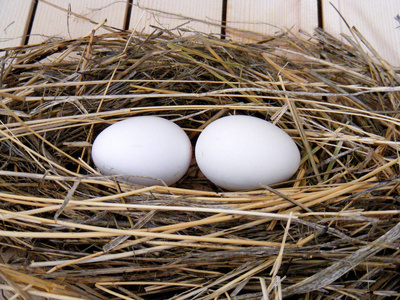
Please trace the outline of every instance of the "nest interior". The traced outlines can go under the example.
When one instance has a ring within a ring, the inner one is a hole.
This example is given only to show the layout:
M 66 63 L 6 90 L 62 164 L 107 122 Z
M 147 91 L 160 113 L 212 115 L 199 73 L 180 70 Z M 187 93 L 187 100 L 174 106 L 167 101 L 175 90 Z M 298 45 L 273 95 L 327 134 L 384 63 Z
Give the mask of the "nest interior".
M 246 299 L 380 299 L 400 296 L 399 267 L 399 129 L 400 79 L 399 70 L 387 64 L 353 28 L 354 35 L 339 40 L 320 30 L 297 37 L 287 33 L 252 44 L 240 44 L 196 33 L 179 37 L 168 31 L 156 30 L 150 35 L 120 32 L 8 49 L 2 52 L 1 63 L 0 154 L 1 280 L 0 287 L 5 295 L 59 299 Z M 302 156 L 301 167 L 291 179 L 280 184 L 242 192 L 229 192 L 220 189 L 204 178 L 193 160 L 186 175 L 173 186 L 139 186 L 99 174 L 91 159 L 91 144 L 100 131 L 119 120 L 140 115 L 156 115 L 172 120 L 184 129 L 194 145 L 201 130 L 214 120 L 229 113 L 251 115 L 271 121 L 284 130 L 296 141 Z

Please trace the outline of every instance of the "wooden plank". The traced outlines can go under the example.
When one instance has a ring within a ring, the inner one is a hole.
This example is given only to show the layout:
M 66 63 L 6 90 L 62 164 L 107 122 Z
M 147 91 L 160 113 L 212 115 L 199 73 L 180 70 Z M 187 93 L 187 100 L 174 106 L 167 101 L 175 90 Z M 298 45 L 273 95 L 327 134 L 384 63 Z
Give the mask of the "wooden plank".
M 399 52 L 400 42 L 400 33 L 399 22 L 394 19 L 400 12 L 400 0 L 386 0 L 377 2 L 376 0 L 363 0 L 362 4 L 357 0 L 323 0 L 323 13 L 324 29 L 331 34 L 337 37 L 342 33 L 349 35 L 351 34 L 345 23 L 330 3 L 331 2 L 339 11 L 350 26 L 355 26 L 380 55 L 391 64 L 395 66 L 400 66 L 400 56 Z
M 193 31 L 219 35 L 221 31 L 220 27 L 222 14 L 222 0 L 139 0 L 134 0 L 133 3 L 130 24 L 130 29 L 134 29 L 139 32 L 150 33 L 154 30 L 153 26 L 170 30 L 179 27 L 182 29 L 179 33 L 184 34 L 184 29 L 188 29 Z
M 25 40 L 28 27 L 33 7 L 34 1 L 32 0 L 16 0 L 12 1 L 6 0 L 0 0 L 0 49 L 3 48 L 23 45 Z
M 249 0 L 245 1 L 241 0 L 228 0 L 227 15 L 227 37 L 235 41 L 248 42 L 255 42 L 263 39 L 263 36 L 268 36 L 278 34 L 287 31 L 289 28 L 292 33 L 297 35 L 300 29 L 310 33 L 318 26 L 318 14 L 317 1 L 303 0 Z M 232 29 L 239 29 L 249 32 L 239 32 Z
M 63 39 L 78 38 L 89 33 L 96 25 L 89 21 L 89 19 L 97 23 L 100 23 L 107 19 L 106 25 L 112 26 L 117 28 L 122 29 L 125 23 L 127 7 L 127 1 L 103 0 L 88 0 L 82 1 L 60 0 L 48 0 L 46 1 L 40 0 L 36 12 L 29 41 L 30 44 L 39 43 L 51 38 L 59 38 Z M 95 34 L 100 34 L 108 32 L 101 27 Z M 81 16 L 81 17 L 68 13 L 68 10 Z

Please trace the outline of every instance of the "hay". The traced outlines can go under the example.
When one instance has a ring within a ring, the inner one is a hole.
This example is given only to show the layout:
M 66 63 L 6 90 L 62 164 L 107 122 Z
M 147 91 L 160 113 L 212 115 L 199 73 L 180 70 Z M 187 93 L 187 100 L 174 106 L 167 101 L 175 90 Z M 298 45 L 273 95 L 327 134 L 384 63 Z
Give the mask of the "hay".
M 262 42 L 250 45 L 234 43 L 196 33 L 183 37 L 159 30 L 148 36 L 124 32 L 8 49 L 2 56 L 0 148 L 1 161 L 0 178 L 1 255 L 0 274 L 3 292 L 23 298 L 36 297 L 59 299 L 248 299 L 280 299 L 290 297 L 313 299 L 380 299 L 386 296 L 399 296 L 399 173 L 399 73 L 363 42 L 361 35 L 353 28 L 354 36 L 344 43 L 320 30 L 311 35 L 293 36 L 289 33 L 267 38 Z M 185 177 L 173 186 L 134 187 L 114 177 L 103 176 L 96 171 L 91 160 L 91 143 L 99 132 L 112 123 L 135 115 L 158 115 L 174 121 L 186 131 L 194 145 L 199 132 L 212 121 L 227 114 L 247 114 L 271 120 L 294 138 L 302 153 L 301 167 L 292 179 L 281 184 L 243 192 L 227 192 L 219 189 L 202 176 L 194 160 Z

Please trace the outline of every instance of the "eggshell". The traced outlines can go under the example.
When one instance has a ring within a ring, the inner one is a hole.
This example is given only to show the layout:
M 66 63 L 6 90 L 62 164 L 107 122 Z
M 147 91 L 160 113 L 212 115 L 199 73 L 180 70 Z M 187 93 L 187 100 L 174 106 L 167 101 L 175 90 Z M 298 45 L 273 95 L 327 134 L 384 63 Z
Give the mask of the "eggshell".
M 239 115 L 220 118 L 208 125 L 201 133 L 196 143 L 195 154 L 198 166 L 205 176 L 215 184 L 228 190 L 245 190 L 259 188 L 263 185 L 269 185 L 281 182 L 291 177 L 298 169 L 301 157 L 297 145 L 290 136 L 278 127 L 269 122 L 255 117 Z
M 97 136 L 92 147 L 92 158 L 95 164 L 102 174 L 107 175 L 127 175 L 122 178 L 136 184 L 147 185 L 158 185 L 162 184 L 161 180 L 168 185 L 175 183 L 185 174 L 189 166 L 191 159 L 191 143 L 185 132 L 177 125 L 171 121 L 163 118 L 152 116 L 137 116 L 116 123 L 108 127 Z

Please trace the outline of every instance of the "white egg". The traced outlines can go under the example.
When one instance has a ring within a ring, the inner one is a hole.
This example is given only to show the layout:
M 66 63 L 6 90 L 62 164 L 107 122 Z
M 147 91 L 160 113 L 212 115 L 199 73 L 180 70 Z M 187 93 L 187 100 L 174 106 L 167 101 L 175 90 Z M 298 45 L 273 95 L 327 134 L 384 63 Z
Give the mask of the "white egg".
M 116 123 L 108 127 L 97 136 L 92 147 L 92 158 L 95 164 L 102 174 L 107 175 L 127 175 L 121 177 L 133 183 L 149 186 L 162 184 L 161 180 L 168 185 L 175 183 L 186 173 L 190 164 L 192 153 L 190 140 L 184 131 L 177 125 L 171 121 L 163 118 L 152 116 L 137 116 Z
M 239 115 L 220 118 L 208 125 L 201 133 L 196 144 L 195 155 L 199 168 L 207 178 L 215 184 L 228 190 L 245 190 L 259 188 L 263 185 L 270 185 L 284 181 L 293 176 L 299 167 L 301 157 L 297 145 L 290 136 L 281 129 L 269 122 L 255 117 Z

